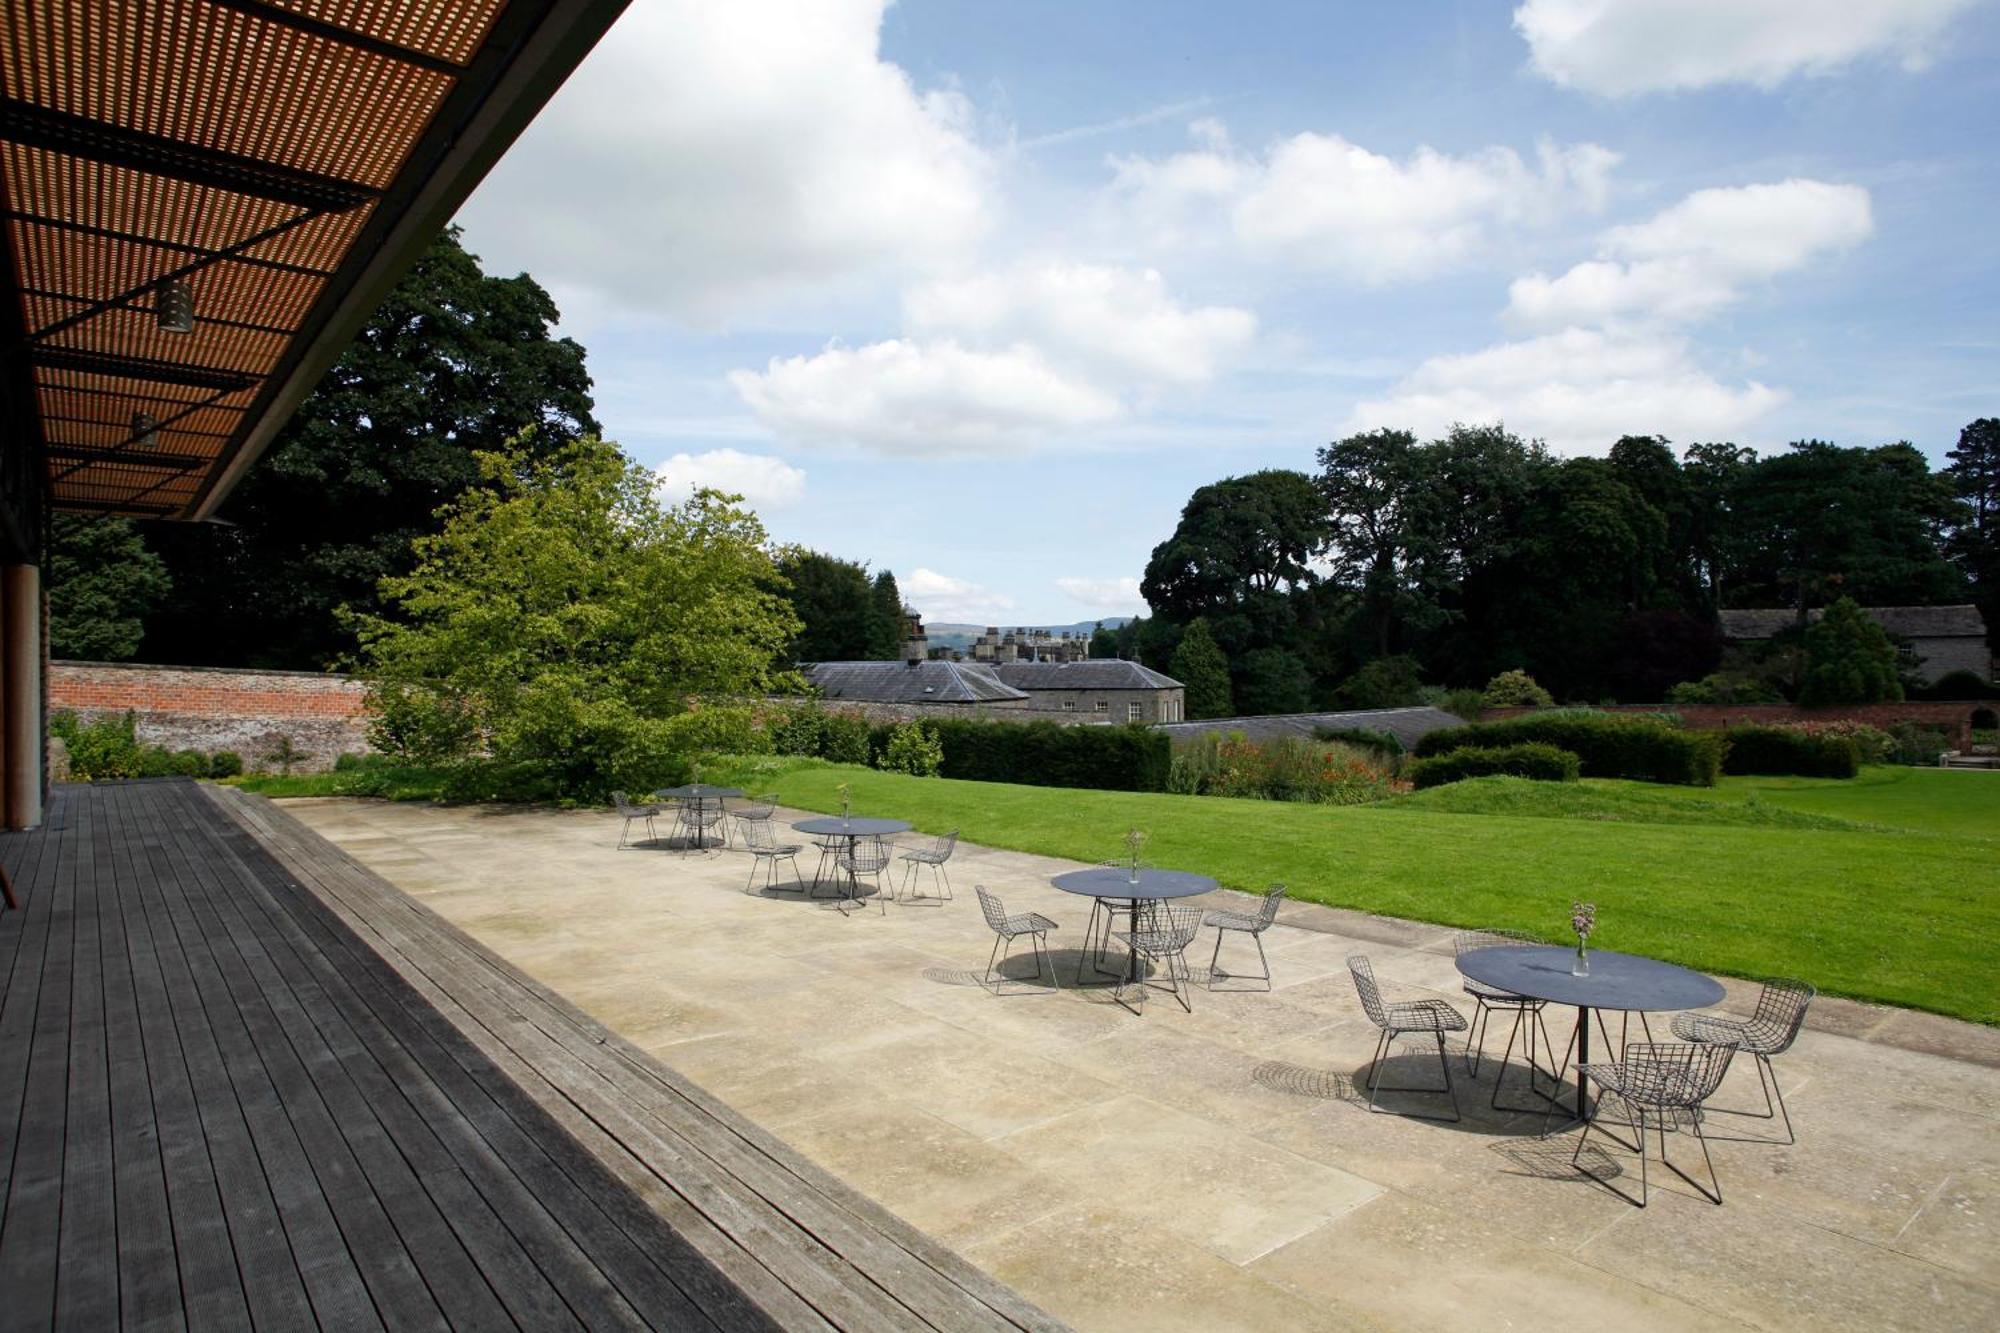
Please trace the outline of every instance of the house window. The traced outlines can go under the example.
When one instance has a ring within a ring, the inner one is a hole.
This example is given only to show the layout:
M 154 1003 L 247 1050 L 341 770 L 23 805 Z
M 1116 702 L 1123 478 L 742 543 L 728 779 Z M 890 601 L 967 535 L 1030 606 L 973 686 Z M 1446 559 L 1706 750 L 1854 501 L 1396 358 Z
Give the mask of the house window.
M 1076 707 L 1075 700 L 1064 700 L 1062 703 L 1062 709 L 1065 711 L 1074 711 Z
M 1103 700 L 1099 700 L 1094 703 L 1094 711 L 1098 713 L 1107 713 L 1109 709 L 1108 701 Z
M 1140 702 L 1130 702 L 1127 706 L 1127 721 L 1136 722 L 1142 720 L 1143 706 Z

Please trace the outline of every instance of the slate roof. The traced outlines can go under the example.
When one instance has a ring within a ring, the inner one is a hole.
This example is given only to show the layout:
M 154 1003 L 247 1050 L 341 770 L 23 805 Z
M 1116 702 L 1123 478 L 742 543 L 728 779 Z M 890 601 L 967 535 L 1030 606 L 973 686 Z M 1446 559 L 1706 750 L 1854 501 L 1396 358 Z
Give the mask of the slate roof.
M 1311 738 L 1316 728 L 1367 729 L 1395 734 L 1407 748 L 1414 748 L 1416 741 L 1431 731 L 1464 725 L 1463 718 L 1434 707 L 1409 707 L 1405 708 L 1258 716 L 1173 723 L 1156 727 L 1178 742 L 1208 731 L 1238 732 L 1255 741 L 1290 735 Z
M 1943 606 L 1865 607 L 1863 612 L 1890 634 L 1912 639 L 1955 638 L 1984 638 L 1986 631 L 1984 620 L 1976 606 L 1967 604 Z M 1724 610 L 1718 615 L 1724 637 L 1739 641 L 1768 640 L 1796 624 L 1796 611 L 1784 608 Z M 1808 613 L 1809 622 L 1817 621 L 1823 613 L 1816 609 Z
M 1025 691 L 1052 690 L 1084 690 L 1099 691 L 1175 689 L 1183 687 L 1181 682 L 1133 661 L 1110 659 L 1098 659 L 1063 663 L 1025 662 L 982 664 L 1003 684 Z
M 827 699 L 877 703 L 969 704 L 1015 701 L 1029 697 L 1022 691 L 1001 683 L 983 665 L 928 659 L 913 665 L 898 661 L 863 661 L 829 662 L 802 665 L 802 670 Z

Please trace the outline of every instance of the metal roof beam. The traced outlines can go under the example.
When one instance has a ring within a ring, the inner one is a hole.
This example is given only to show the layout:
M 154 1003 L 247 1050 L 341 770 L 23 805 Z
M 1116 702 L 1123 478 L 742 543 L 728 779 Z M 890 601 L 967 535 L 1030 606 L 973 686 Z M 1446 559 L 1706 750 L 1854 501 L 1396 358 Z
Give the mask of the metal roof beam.
M 43 345 L 30 353 L 32 364 L 38 368 L 61 370 L 207 389 L 224 393 L 234 393 L 254 387 L 260 382 L 258 377 L 235 372 L 144 358 L 124 357 L 78 349 Z
M 176 513 L 181 506 L 153 502 L 92 500 L 57 496 L 53 498 L 56 509 L 124 515 L 136 512 L 155 517 L 165 517 Z
M 464 73 L 464 67 L 445 58 L 412 49 L 262 0 L 209 0 L 216 6 L 242 13 L 303 33 L 434 72 L 455 76 Z
M 37 226 L 44 226 L 78 234 L 150 247 L 195 256 L 204 260 L 221 260 L 318 279 L 331 277 L 331 271 L 293 263 L 205 247 L 18 210 L 0 210 L 0 216 Z
M 125 449 L 98 449 L 69 444 L 51 443 L 45 447 L 48 458 L 82 465 L 111 464 L 182 472 L 199 471 L 213 463 L 213 456 L 186 454 L 149 453 Z
M 253 197 L 269 199 L 317 213 L 350 211 L 379 197 L 380 192 L 371 187 L 254 158 L 213 149 L 56 110 L 14 98 L 0 99 L 0 138 L 54 152 Z

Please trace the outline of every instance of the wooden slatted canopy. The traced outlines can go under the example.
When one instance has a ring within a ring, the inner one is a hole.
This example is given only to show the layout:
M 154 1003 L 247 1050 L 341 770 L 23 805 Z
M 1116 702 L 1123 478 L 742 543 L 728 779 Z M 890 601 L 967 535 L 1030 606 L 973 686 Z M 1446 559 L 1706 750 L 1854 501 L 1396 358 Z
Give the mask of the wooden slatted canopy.
M 31 486 L 55 508 L 143 517 L 208 518 L 400 276 L 621 11 L 627 0 L 0 0 L 0 341 L 5 345 L 5 516 L 19 547 Z M 171 332 L 154 313 L 162 283 L 181 281 L 193 295 L 193 329 Z

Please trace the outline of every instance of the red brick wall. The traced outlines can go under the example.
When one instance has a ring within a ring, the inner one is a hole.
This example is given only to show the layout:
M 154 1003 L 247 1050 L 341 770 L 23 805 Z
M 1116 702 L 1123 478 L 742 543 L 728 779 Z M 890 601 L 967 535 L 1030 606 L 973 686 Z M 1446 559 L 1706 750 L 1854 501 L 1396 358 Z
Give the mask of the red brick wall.
M 139 740 L 175 749 L 234 750 L 253 768 L 282 737 L 308 757 L 298 768 L 327 768 L 340 753 L 366 751 L 365 687 L 344 675 L 56 661 L 48 665 L 48 710 L 72 711 L 87 720 L 106 714 L 134 713 Z
M 1793 704 L 1715 705 L 1624 705 L 1607 707 L 1601 711 L 1646 712 L 1669 711 L 1681 717 L 1686 726 L 1698 729 L 1720 729 L 1737 725 L 1763 725 L 1850 720 L 1884 728 L 1903 721 L 1943 729 L 1952 736 L 1955 749 L 1969 749 L 1972 714 L 1979 709 L 2000 710 L 2000 702 L 1909 702 L 1806 708 Z M 1539 711 L 1525 706 L 1485 710 L 1482 720 L 1493 720 Z

